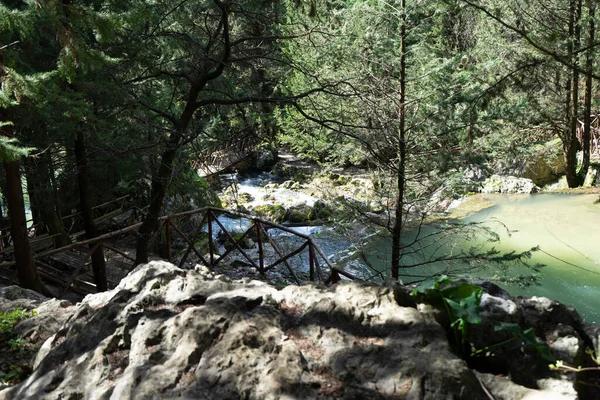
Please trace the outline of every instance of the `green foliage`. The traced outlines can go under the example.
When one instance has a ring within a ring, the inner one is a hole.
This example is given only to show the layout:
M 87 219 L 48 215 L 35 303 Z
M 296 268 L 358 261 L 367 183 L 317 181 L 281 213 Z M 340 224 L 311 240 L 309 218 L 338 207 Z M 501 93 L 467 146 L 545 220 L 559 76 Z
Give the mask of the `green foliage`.
M 17 160 L 22 157 L 29 155 L 32 151 L 36 150 L 34 148 L 17 146 L 18 140 L 14 138 L 8 138 L 0 135 L 0 162 L 11 161 Z
M 0 387 L 5 386 L 9 386 L 13 384 L 17 383 L 21 381 L 26 372 L 21 366 L 12 363 L 9 367 L 8 371 L 0 371 Z
M 32 371 L 26 361 L 31 357 L 31 346 L 24 340 L 17 337 L 14 331 L 15 326 L 23 320 L 36 315 L 35 311 L 30 311 L 22 309 L 18 309 L 8 312 L 0 312 L 0 387 L 10 385 L 19 382 Z
M 412 296 L 419 296 L 426 301 L 446 313 L 449 318 L 454 340 L 453 344 L 457 352 L 464 357 L 475 357 L 515 341 L 520 341 L 525 348 L 532 349 L 547 361 L 554 362 L 555 360 L 546 344 L 538 342 L 532 327 L 524 330 L 517 324 L 501 322 L 494 327 L 494 331 L 507 331 L 512 337 L 502 342 L 493 344 L 484 348 L 470 352 L 468 338 L 470 326 L 481 324 L 480 305 L 483 292 L 479 286 L 450 279 L 446 275 L 436 278 L 432 278 L 419 285 L 413 292 Z
M 446 312 L 450 320 L 450 326 L 453 331 L 454 337 L 454 345 L 457 352 L 463 355 L 468 355 L 467 341 L 469 326 L 473 324 L 481 324 L 481 319 L 479 306 L 483 292 L 481 288 L 473 284 L 461 283 L 450 279 L 444 275 L 437 278 L 431 279 L 424 282 L 415 289 L 411 295 L 416 296 L 423 295 L 432 305 L 436 305 Z
M 544 343 L 540 343 L 535 336 L 533 328 L 529 328 L 524 330 L 517 324 L 513 323 L 502 323 L 494 328 L 497 331 L 506 331 L 513 335 L 514 339 L 522 342 L 524 346 L 532 348 L 547 361 L 553 362 L 556 360 L 552 355 L 548 346 Z
M 4 334 L 11 333 L 15 326 L 21 321 L 36 315 L 35 311 L 30 311 L 22 309 L 17 309 L 10 312 L 0 312 L 0 334 Z

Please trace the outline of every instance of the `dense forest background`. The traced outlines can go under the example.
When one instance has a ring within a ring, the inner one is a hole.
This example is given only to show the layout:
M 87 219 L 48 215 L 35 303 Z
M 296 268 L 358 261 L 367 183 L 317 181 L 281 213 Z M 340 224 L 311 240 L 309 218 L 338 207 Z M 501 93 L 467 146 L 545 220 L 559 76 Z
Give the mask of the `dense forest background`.
M 161 215 L 219 202 L 192 166 L 205 156 L 244 139 L 260 151 L 287 149 L 322 165 L 359 165 L 376 171 L 378 185 L 387 207 L 396 211 L 389 227 L 392 239 L 391 276 L 399 276 L 406 211 L 431 197 L 443 182 L 454 181 L 468 165 L 482 165 L 509 173 L 529 157 L 534 145 L 557 139 L 564 156 L 568 187 L 582 186 L 589 168 L 593 116 L 597 107 L 597 51 L 595 2 L 591 0 L 396 0 L 279 0 L 152 0 L 3 0 L 0 6 L 0 152 L 5 173 L 1 182 L 3 227 L 11 225 L 20 284 L 42 291 L 27 235 L 24 198 L 28 199 L 35 223 L 43 223 L 51 234 L 59 234 L 64 245 L 70 242 L 61 218 L 76 209 L 82 211 L 87 238 L 98 235 L 91 211 L 94 206 L 127 195 L 143 212 L 143 223 L 137 235 L 137 262 L 147 261 L 149 241 Z M 102 253 L 96 251 L 94 269 L 99 290 L 103 289 Z M 464 190 L 458 184 L 450 190 Z

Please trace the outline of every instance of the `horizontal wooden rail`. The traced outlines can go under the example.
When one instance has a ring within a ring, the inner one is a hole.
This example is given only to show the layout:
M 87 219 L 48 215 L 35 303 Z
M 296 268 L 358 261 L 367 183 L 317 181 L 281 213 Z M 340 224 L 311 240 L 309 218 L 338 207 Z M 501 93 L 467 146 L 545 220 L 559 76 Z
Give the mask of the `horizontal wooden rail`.
M 252 268 L 263 274 L 280 265 L 284 266 L 298 284 L 302 280 L 289 262 L 296 257 L 303 257 L 302 254 L 308 253 L 309 280 L 322 282 L 327 284 L 336 282 L 343 278 L 355 280 L 359 278 L 333 265 L 312 236 L 297 232 L 290 228 L 259 217 L 213 207 L 206 207 L 164 216 L 159 219 L 159 227 L 152 240 L 166 244 L 166 258 L 173 263 L 173 246 L 182 251 L 178 257 L 178 264 L 183 267 L 189 255 L 193 252 L 203 264 L 213 270 L 223 259 L 233 252 L 239 253 Z M 72 265 L 67 281 L 44 272 L 42 277 L 47 277 L 51 283 L 61 286 L 62 295 L 74 284 L 80 288 L 93 287 L 87 282 L 78 280 L 80 275 L 88 273 L 83 271 L 89 269 L 91 254 L 97 249 L 101 247 L 121 257 L 125 261 L 114 261 L 121 265 L 130 265 L 126 268 L 125 274 L 135 266 L 135 255 L 131 253 L 131 249 L 125 250 L 117 248 L 117 238 L 136 232 L 142 224 L 141 222 L 93 238 L 79 241 L 63 247 L 44 251 L 34 255 L 35 263 L 56 275 L 58 267 L 52 267 L 57 262 L 70 263 L 69 258 L 77 259 L 74 254 L 67 257 L 56 257 L 61 253 L 73 252 L 85 254 L 76 265 Z M 274 238 L 269 234 L 269 230 L 278 230 L 299 238 L 302 242 L 289 251 L 283 251 Z M 230 233 L 218 219 L 220 215 L 246 220 L 250 223 L 243 233 Z M 213 223 L 222 232 L 229 244 L 224 254 L 215 254 Z M 256 235 L 254 239 L 258 247 L 258 259 L 254 259 L 242 244 L 252 234 Z M 197 240 L 202 232 L 208 233 L 203 241 L 208 240 L 208 256 L 204 256 L 198 248 Z M 194 225 L 195 233 L 190 231 L 190 226 L 178 224 L 195 215 L 202 216 Z M 0 269 L 15 266 L 15 261 L 0 262 Z M 265 246 L 271 246 L 273 251 L 267 263 L 265 257 Z

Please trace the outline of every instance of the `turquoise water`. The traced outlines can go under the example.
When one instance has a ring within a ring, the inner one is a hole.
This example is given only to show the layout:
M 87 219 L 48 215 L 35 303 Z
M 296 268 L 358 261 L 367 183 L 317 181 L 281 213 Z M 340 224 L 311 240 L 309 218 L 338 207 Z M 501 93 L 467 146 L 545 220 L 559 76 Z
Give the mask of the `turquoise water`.
M 515 251 L 520 252 L 539 246 L 541 251 L 534 252 L 530 264 L 546 264 L 539 273 L 539 285 L 522 287 L 517 284 L 499 283 L 513 295 L 534 296 L 544 296 L 575 307 L 588 322 L 600 323 L 600 204 L 594 204 L 599 195 L 538 194 L 534 195 L 491 195 L 485 199 L 492 202 L 493 206 L 469 217 L 464 222 L 477 222 L 489 227 L 500 236 L 500 242 L 487 243 L 482 235 L 476 235 L 469 241 L 461 239 L 448 240 L 440 245 L 430 245 L 434 240 L 427 242 L 422 253 L 403 259 L 403 263 L 414 263 L 431 258 L 431 251 L 436 248 L 439 255 L 447 251 L 457 254 L 475 245 L 496 249 L 505 252 Z M 459 275 L 467 278 L 492 280 L 496 277 L 510 278 L 520 274 L 530 274 L 531 270 L 516 265 L 506 269 L 500 269 L 493 264 L 484 262 L 477 268 Z M 374 240 L 368 247 L 367 251 L 371 262 L 382 269 L 389 264 L 389 240 Z M 447 262 L 402 270 L 404 283 L 414 281 L 448 268 Z M 453 268 L 469 269 L 468 265 L 457 263 Z M 421 237 L 431 232 L 432 228 L 425 228 L 421 233 Z M 404 240 L 411 240 L 415 232 L 406 235 Z
M 533 261 L 546 264 L 541 273 L 540 285 L 526 288 L 511 285 L 505 286 L 511 294 L 529 296 L 545 296 L 576 308 L 588 322 L 600 323 L 600 204 L 594 204 L 599 195 L 573 195 L 540 194 L 527 196 L 494 196 L 489 198 L 495 205 L 491 208 L 478 213 L 468 219 L 474 221 L 489 221 L 496 218 L 513 231 L 511 235 L 502 235 L 502 242 L 498 248 L 524 250 L 533 246 L 540 246 L 541 251 L 534 253 Z

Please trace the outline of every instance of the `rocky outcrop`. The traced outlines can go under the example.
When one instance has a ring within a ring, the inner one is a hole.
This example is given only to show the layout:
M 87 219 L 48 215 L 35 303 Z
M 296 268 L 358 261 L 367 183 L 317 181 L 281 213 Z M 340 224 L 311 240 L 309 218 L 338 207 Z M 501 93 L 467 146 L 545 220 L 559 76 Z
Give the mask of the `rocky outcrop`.
M 280 291 L 265 283 L 246 279 L 234 281 L 200 267 L 185 271 L 165 262 L 153 262 L 137 268 L 112 291 L 88 296 L 70 310 L 68 318 L 57 332 L 44 343 L 35 360 L 33 374 L 22 384 L 0 391 L 0 399 L 260 399 L 489 399 L 550 398 L 561 399 L 574 398 L 573 375 L 561 380 L 559 372 L 531 370 L 531 379 L 516 380 L 508 360 L 499 371 L 479 366 L 479 371 L 452 352 L 443 315 L 426 304 L 418 305 L 406 287 L 346 282 L 327 288 L 314 285 L 288 286 Z M 493 326 L 502 321 L 528 324 L 542 341 L 550 343 L 553 351 L 564 359 L 576 360 L 590 339 L 584 331 L 582 322 L 573 310 L 546 299 L 513 299 L 497 287 L 489 284 L 480 309 L 485 322 L 478 326 L 470 340 L 481 340 L 478 346 L 489 345 L 485 337 Z M 519 342 L 514 342 L 515 350 L 504 358 L 519 358 L 529 365 L 537 365 L 538 357 Z
M 521 153 L 506 156 L 498 160 L 490 167 L 497 175 L 514 176 L 529 179 L 539 186 L 544 186 L 558 180 L 566 172 L 566 165 L 561 140 L 556 139 L 530 147 L 525 154 Z
M 540 191 L 539 187 L 536 186 L 531 179 L 514 177 L 515 176 L 507 176 L 493 175 L 486 180 L 481 192 L 486 193 L 520 194 L 527 194 L 536 193 Z
M 533 147 L 531 151 L 532 153 L 524 162 L 522 168 L 522 172 L 519 176 L 530 179 L 537 185 L 542 186 L 555 181 L 566 172 L 566 165 L 561 142 L 559 138 L 555 140 Z

